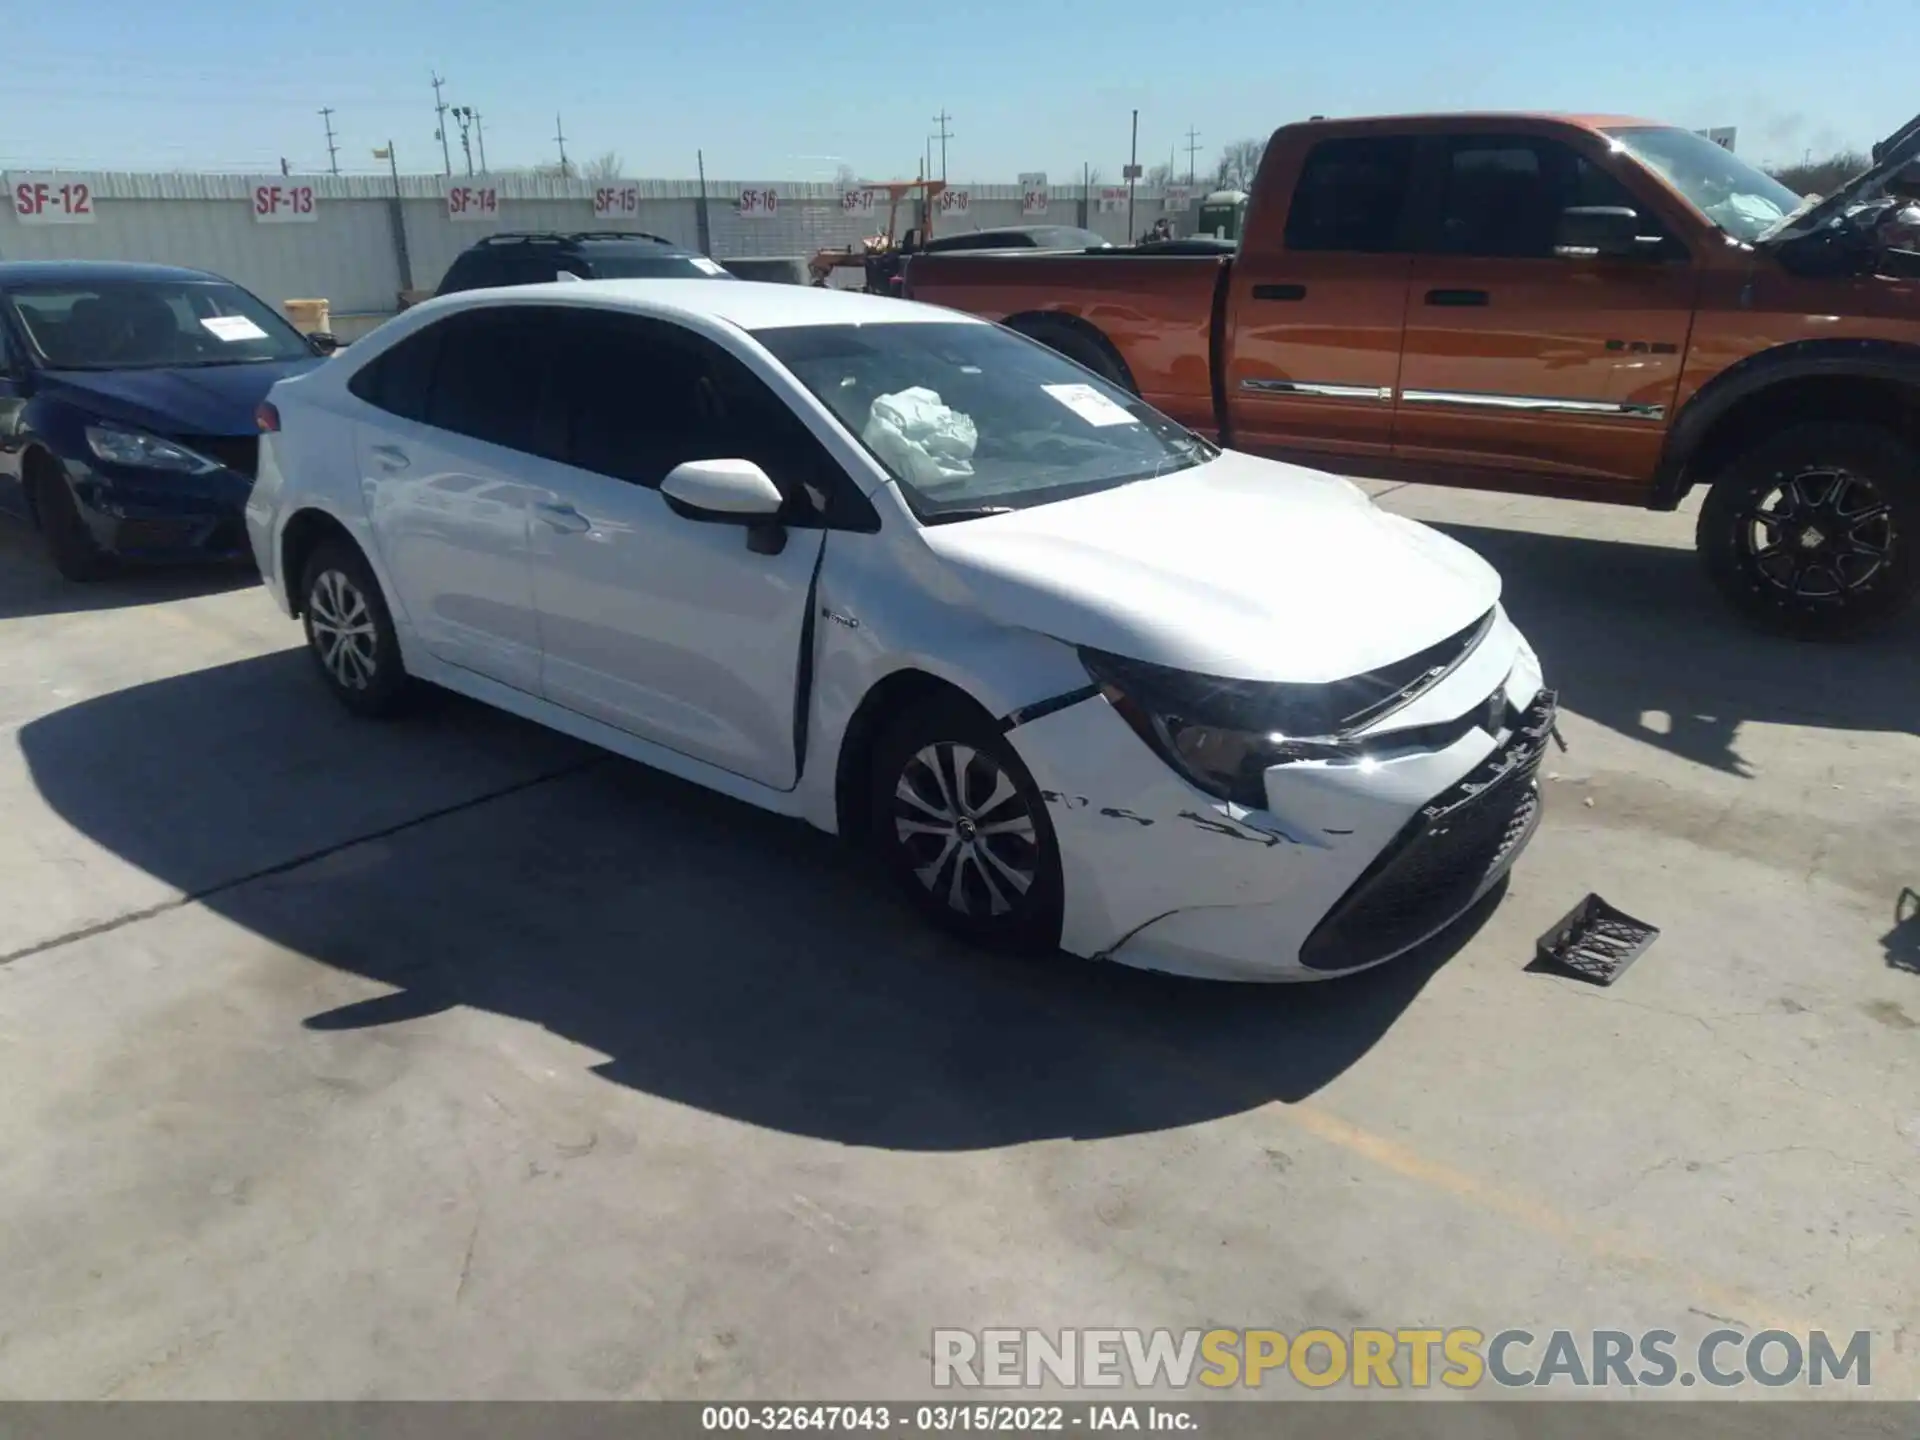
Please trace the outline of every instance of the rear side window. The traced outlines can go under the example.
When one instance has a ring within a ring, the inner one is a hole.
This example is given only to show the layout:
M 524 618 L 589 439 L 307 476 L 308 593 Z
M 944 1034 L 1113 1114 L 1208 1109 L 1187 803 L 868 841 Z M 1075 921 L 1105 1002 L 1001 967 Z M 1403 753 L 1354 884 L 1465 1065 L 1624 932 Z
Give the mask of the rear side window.
M 440 322 L 410 336 L 359 369 L 348 381 L 348 390 L 366 403 L 416 423 L 426 419 L 429 395 L 446 322 Z
M 553 323 L 547 312 L 534 307 L 505 306 L 464 312 L 441 323 L 443 346 L 435 372 L 426 418 L 431 426 L 517 450 L 542 454 L 541 406 Z
M 1288 211 L 1284 243 L 1289 250 L 1388 253 L 1406 250 L 1403 221 L 1411 182 L 1415 145 L 1412 137 L 1341 137 L 1320 142 L 1308 154 Z
M 503 278 L 493 253 L 483 250 L 472 250 L 458 256 L 448 270 L 437 293 L 447 294 L 499 284 Z

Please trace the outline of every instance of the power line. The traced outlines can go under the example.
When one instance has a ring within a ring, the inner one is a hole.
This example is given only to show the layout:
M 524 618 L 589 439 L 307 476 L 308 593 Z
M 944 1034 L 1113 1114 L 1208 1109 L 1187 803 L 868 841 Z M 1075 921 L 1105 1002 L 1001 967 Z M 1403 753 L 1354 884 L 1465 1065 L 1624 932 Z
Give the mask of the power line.
M 942 109 L 942 112 L 932 119 L 940 128 L 934 137 L 940 141 L 941 180 L 945 182 L 947 178 L 947 142 L 954 135 L 947 127 L 949 122 L 953 117 Z
M 1190 127 L 1187 133 L 1187 148 L 1189 152 L 1189 173 L 1188 182 L 1190 186 L 1195 183 L 1195 173 L 1196 159 L 1200 134 L 1196 129 Z
M 441 91 L 445 81 L 434 71 L 430 71 L 435 98 L 436 122 L 435 138 L 442 144 L 444 173 L 450 176 L 452 172 L 449 145 L 445 127 L 446 114 L 449 108 L 442 98 Z
M 330 107 L 323 107 L 318 113 L 322 116 L 325 125 L 330 173 L 336 176 L 340 173 L 338 164 L 336 140 L 330 117 L 336 112 Z

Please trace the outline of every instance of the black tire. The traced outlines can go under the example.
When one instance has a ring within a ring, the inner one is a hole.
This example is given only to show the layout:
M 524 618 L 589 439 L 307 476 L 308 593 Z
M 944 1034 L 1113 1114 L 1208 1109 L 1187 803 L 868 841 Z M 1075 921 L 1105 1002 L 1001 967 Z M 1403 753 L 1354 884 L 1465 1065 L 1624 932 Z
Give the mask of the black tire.
M 361 551 L 350 542 L 336 538 L 322 541 L 308 559 L 301 580 L 301 609 L 310 654 L 326 686 L 351 713 L 369 718 L 385 718 L 401 712 L 410 696 L 411 684 L 404 670 L 391 616 L 377 580 Z
M 888 724 L 876 744 L 871 782 L 870 836 L 887 868 L 913 904 L 938 925 L 971 942 L 997 950 L 1030 954 L 1052 951 L 1059 943 L 1062 885 L 1057 843 L 1044 800 L 1026 769 L 989 717 L 958 696 L 934 696 L 908 707 Z
M 1071 325 L 1054 321 L 1038 320 L 1026 325 L 1014 327 L 1022 333 L 1091 371 L 1102 379 L 1128 393 L 1136 393 L 1122 365 L 1098 339 Z
M 1842 639 L 1860 635 L 1896 617 L 1920 590 L 1920 455 L 1895 433 L 1867 424 L 1817 422 L 1793 426 L 1761 441 L 1726 467 L 1714 480 L 1699 514 L 1696 545 L 1710 580 L 1747 620 L 1770 632 L 1808 639 Z
M 42 472 L 35 477 L 32 489 L 34 511 L 47 554 L 56 571 L 67 581 L 79 583 L 97 581 L 111 574 L 115 568 L 113 560 L 98 544 L 89 530 L 63 477 Z

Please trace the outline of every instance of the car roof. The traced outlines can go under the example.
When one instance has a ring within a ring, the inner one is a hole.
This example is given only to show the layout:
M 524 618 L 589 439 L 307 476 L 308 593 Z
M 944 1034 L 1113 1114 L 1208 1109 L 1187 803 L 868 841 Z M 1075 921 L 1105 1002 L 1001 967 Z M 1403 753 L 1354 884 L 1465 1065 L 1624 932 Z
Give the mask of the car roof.
M 92 281 L 225 281 L 225 277 L 207 271 L 171 266 L 131 262 L 74 260 L 47 260 L 43 261 L 0 261 L 0 286 L 81 283 Z
M 1345 117 L 1324 117 L 1281 128 L 1294 129 L 1396 128 L 1426 132 L 1441 131 L 1462 125 L 1480 126 L 1519 122 L 1562 124 L 1595 132 L 1623 128 L 1676 128 L 1664 122 L 1623 115 L 1525 111 L 1436 112 Z
M 986 323 L 973 316 L 912 302 L 822 287 L 746 282 L 718 285 L 707 279 L 611 279 L 544 283 L 461 292 L 424 303 L 415 309 L 442 312 L 485 305 L 561 302 L 677 318 L 714 318 L 748 331 L 806 326 L 911 323 Z

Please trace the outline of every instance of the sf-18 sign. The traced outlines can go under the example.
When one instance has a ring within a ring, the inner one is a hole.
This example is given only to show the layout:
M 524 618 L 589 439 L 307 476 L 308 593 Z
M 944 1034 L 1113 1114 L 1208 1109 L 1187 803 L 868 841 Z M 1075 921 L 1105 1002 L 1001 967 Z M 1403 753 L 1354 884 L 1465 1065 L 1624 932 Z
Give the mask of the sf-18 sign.
M 11 173 L 8 179 L 13 214 L 20 224 L 91 224 L 96 217 L 93 193 L 89 185 L 70 176 L 29 173 Z
M 627 184 L 618 186 L 596 188 L 594 194 L 594 214 L 596 219 L 630 217 L 638 215 L 640 197 L 638 185 Z
M 251 209 L 254 219 L 261 223 L 294 223 L 311 222 L 316 219 L 316 198 L 313 186 L 283 179 L 255 182 L 251 192 Z
M 963 189 L 945 189 L 940 192 L 938 199 L 938 213 L 943 216 L 964 217 L 970 214 L 970 192 Z
M 771 218 L 777 214 L 778 206 L 777 192 L 772 189 L 744 189 L 740 192 L 738 214 L 744 218 Z
M 499 212 L 499 198 L 496 186 L 454 185 L 448 187 L 446 193 L 447 216 L 451 221 L 472 222 L 496 219 Z
M 1021 172 L 1018 178 L 1022 194 L 1022 214 L 1028 216 L 1046 215 L 1049 207 L 1049 188 L 1046 174 L 1042 172 Z

